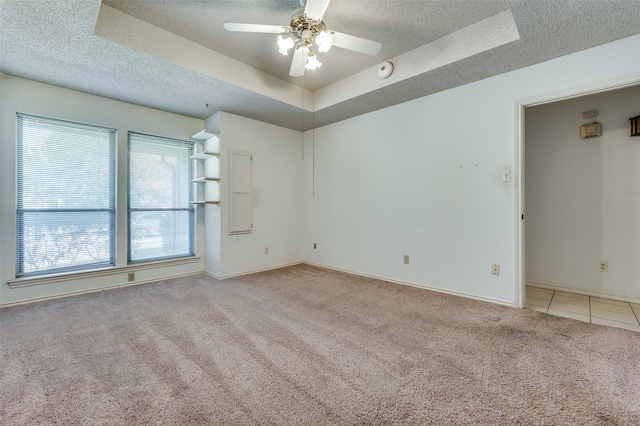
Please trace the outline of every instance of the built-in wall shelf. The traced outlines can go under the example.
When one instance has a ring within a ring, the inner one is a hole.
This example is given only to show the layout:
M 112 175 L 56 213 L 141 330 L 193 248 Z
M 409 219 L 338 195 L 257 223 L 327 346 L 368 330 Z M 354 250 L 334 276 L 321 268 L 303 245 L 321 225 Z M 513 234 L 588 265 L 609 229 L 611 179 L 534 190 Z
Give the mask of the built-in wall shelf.
M 194 162 L 193 166 L 194 174 L 194 178 L 190 181 L 196 185 L 193 190 L 194 200 L 190 203 L 196 205 L 215 204 L 219 204 L 220 192 L 219 184 L 220 176 L 219 152 L 220 152 L 219 138 L 218 134 L 209 130 L 202 130 L 191 137 L 196 143 L 194 148 L 196 153 L 190 157 Z
M 214 137 L 216 138 L 219 136 L 218 133 L 208 130 L 202 130 L 191 137 L 192 140 L 203 141 L 205 141 L 209 139 Z
M 196 201 L 191 201 L 190 204 L 198 205 L 211 204 L 220 204 L 220 201 L 208 200 L 209 201 L 201 200 L 194 200 Z
M 193 160 L 205 160 L 219 156 L 219 153 L 207 151 L 204 151 L 197 154 L 191 156 L 192 161 Z
M 196 178 L 191 181 L 193 183 L 205 183 L 209 181 L 218 181 L 221 179 L 218 177 L 198 177 L 200 178 Z

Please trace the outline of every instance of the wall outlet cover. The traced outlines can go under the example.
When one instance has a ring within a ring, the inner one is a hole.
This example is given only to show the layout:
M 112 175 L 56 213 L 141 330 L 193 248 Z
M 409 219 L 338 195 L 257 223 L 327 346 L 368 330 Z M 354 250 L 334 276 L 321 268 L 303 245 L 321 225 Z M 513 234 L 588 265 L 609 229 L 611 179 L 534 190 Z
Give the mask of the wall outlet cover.
M 500 265 L 496 264 L 492 264 L 492 268 L 491 273 L 494 275 L 499 275 L 500 273 Z

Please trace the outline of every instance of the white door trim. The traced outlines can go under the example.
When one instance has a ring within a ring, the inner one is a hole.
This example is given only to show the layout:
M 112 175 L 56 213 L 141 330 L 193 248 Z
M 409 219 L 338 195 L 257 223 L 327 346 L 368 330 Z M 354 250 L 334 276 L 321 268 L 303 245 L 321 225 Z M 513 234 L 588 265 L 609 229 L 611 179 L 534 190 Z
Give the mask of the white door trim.
M 640 72 L 569 88 L 521 99 L 515 102 L 515 153 L 513 178 L 515 179 L 515 211 L 516 215 L 515 246 L 516 259 L 515 266 L 515 308 L 525 308 L 525 288 L 526 284 L 525 261 L 525 229 L 522 217 L 525 213 L 524 197 L 525 179 L 525 158 L 524 154 L 525 132 L 525 108 L 598 93 L 630 87 L 640 84 Z

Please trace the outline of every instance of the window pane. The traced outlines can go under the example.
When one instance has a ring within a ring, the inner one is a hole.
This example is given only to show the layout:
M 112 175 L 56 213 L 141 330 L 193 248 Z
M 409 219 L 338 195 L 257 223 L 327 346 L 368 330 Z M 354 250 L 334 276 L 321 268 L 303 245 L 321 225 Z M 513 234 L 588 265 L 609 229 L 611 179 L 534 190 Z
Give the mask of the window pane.
M 129 133 L 129 260 L 133 262 L 163 258 L 187 256 L 193 254 L 193 211 L 190 205 L 191 174 L 190 159 L 194 144 L 190 142 L 133 133 Z
M 19 214 L 19 245 L 21 249 L 21 272 L 27 274 L 42 271 L 52 272 L 83 267 L 94 267 L 111 265 L 113 252 L 112 237 L 114 228 L 113 215 L 109 212 L 30 212 Z
M 28 209 L 54 208 L 77 209 L 108 209 L 114 207 L 113 189 L 115 164 L 115 131 L 106 131 L 100 128 L 71 127 L 77 124 L 24 116 L 19 122 L 19 141 L 20 171 L 18 198 L 18 207 Z
M 130 186 L 129 202 L 131 208 L 189 208 L 190 172 L 189 158 L 192 150 L 192 143 L 177 141 L 173 143 L 160 142 L 138 135 L 130 134 L 129 159 L 130 174 L 129 178 Z
M 182 256 L 187 256 L 191 254 L 191 211 L 154 211 L 130 212 L 130 261 L 138 261 L 148 259 Z
M 112 129 L 22 114 L 17 114 L 18 150 L 17 175 L 18 260 L 17 275 L 38 274 L 115 265 L 115 151 L 116 131 Z

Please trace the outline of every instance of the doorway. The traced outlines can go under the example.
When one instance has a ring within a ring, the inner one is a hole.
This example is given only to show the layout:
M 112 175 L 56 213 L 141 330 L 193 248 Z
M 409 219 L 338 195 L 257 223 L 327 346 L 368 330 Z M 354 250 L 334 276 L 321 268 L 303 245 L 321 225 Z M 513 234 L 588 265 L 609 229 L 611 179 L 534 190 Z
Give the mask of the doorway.
M 527 281 L 526 266 L 527 262 L 526 237 L 525 227 L 527 215 L 525 201 L 526 169 L 525 165 L 526 112 L 534 107 L 617 90 L 637 86 L 640 82 L 640 74 L 636 74 L 616 79 L 537 96 L 517 101 L 515 114 L 516 124 L 515 168 L 516 184 L 515 188 L 516 194 L 516 246 L 517 250 L 516 261 L 516 306 L 522 308 L 526 307 Z M 558 289 L 550 288 L 552 293 Z

